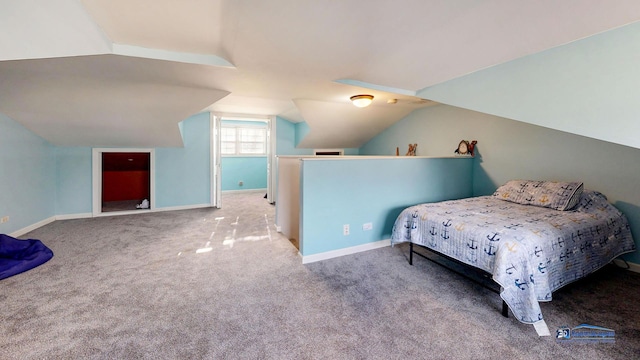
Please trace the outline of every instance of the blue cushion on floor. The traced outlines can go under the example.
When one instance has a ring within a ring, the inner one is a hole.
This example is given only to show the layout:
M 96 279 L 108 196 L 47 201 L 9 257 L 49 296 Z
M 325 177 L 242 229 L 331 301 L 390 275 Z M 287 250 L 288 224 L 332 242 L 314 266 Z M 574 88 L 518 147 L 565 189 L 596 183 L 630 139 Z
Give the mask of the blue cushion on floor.
M 0 234 L 0 279 L 2 279 L 21 273 L 36 267 L 50 260 L 53 256 L 53 252 L 39 240 L 32 239 L 24 240 L 17 239 L 4 234 Z

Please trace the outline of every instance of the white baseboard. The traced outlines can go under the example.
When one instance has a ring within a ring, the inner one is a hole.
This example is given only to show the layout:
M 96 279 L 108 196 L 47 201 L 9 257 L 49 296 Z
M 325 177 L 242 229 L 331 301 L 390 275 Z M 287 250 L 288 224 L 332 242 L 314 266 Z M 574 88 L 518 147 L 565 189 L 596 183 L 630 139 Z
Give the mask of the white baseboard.
M 640 264 L 638 264 L 630 262 L 626 262 L 622 260 L 618 259 L 615 259 L 614 262 L 617 266 L 624 268 L 629 268 L 627 269 L 633 272 L 640 273 Z
M 302 255 L 302 263 L 305 264 L 329 259 L 342 256 L 349 255 L 378 248 L 390 246 L 390 239 L 373 242 L 347 248 L 330 251 L 306 256 Z
M 46 219 L 40 221 L 34 224 L 28 226 L 24 228 L 13 232 L 7 235 L 16 238 L 43 226 L 44 226 L 56 220 L 56 216 L 53 216 Z
M 212 205 L 210 204 L 194 204 L 196 205 L 175 206 L 169 207 L 155 208 L 152 210 L 156 212 L 165 211 L 188 210 L 202 208 L 212 207 Z
M 55 216 L 55 220 L 67 220 L 78 219 L 89 218 L 93 217 L 93 213 L 78 213 L 74 214 L 67 214 L 57 215 Z
M 133 215 L 142 214 L 152 212 L 174 211 L 183 210 L 188 210 L 202 208 L 212 207 L 211 204 L 194 204 L 196 205 L 191 205 L 177 206 L 146 209 L 127 210 L 121 211 L 104 212 L 91 216 L 98 217 L 110 216 Z
M 19 237 L 27 233 L 58 220 L 67 220 L 89 218 L 94 217 L 93 213 L 78 213 L 74 214 L 65 214 L 53 216 L 28 226 L 22 229 L 17 230 L 7 235 L 13 237 Z M 107 212 L 95 215 L 97 217 L 109 216 L 128 215 L 147 213 L 151 211 L 155 212 L 164 211 L 186 210 L 200 208 L 211 207 L 211 204 L 196 204 L 198 205 L 193 205 L 169 207 L 150 209 L 144 209 L 128 211 L 111 212 Z
M 138 209 L 136 210 L 125 210 L 121 211 L 103 212 L 96 214 L 92 214 L 92 217 L 100 217 L 115 216 L 130 215 L 134 215 L 148 213 L 153 211 L 157 211 L 154 209 Z
M 267 189 L 265 188 L 263 189 L 255 189 L 237 190 L 225 190 L 220 192 L 224 194 L 241 193 L 247 193 L 258 192 L 262 192 L 266 193 L 267 191 Z

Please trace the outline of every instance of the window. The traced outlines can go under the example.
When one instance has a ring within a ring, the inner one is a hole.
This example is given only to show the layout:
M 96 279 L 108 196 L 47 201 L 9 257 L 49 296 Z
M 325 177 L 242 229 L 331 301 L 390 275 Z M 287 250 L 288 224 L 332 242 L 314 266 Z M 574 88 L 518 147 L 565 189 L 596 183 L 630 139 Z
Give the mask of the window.
M 221 155 L 266 155 L 266 128 L 245 126 L 226 126 L 224 124 L 221 128 Z

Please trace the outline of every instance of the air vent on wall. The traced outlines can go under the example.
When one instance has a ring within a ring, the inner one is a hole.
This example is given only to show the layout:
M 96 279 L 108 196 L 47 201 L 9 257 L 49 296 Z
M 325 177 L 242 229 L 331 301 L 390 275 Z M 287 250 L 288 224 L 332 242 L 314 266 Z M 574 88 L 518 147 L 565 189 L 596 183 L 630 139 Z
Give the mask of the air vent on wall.
M 339 156 L 344 155 L 344 150 L 342 149 L 314 149 L 314 155 L 319 156 Z

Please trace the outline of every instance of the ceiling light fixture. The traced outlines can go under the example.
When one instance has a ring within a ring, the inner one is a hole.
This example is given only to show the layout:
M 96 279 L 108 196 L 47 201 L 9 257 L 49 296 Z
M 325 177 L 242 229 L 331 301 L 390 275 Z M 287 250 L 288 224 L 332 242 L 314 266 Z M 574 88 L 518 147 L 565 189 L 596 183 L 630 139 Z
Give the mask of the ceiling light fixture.
M 356 107 L 365 107 L 371 104 L 374 97 L 375 96 L 369 95 L 355 95 L 350 98 L 350 99 Z

